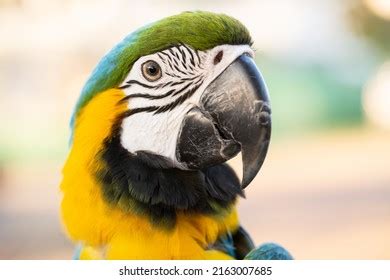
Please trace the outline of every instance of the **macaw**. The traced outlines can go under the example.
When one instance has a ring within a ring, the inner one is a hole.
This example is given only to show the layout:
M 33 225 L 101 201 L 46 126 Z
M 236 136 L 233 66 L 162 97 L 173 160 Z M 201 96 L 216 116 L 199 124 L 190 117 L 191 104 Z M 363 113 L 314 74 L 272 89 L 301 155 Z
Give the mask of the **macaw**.
M 63 170 L 61 214 L 68 236 L 79 245 L 76 255 L 76 259 L 242 259 L 255 247 L 248 234 L 239 223 L 236 207 L 237 200 L 259 171 L 267 152 L 271 129 L 271 113 L 267 89 L 261 74 L 255 64 L 251 37 L 247 29 L 238 20 L 226 15 L 200 11 L 181 13 L 147 25 L 133 32 L 103 57 L 87 81 L 76 104 L 71 121 L 71 148 Z M 225 162 L 239 153 L 242 153 L 243 175 L 242 182 Z

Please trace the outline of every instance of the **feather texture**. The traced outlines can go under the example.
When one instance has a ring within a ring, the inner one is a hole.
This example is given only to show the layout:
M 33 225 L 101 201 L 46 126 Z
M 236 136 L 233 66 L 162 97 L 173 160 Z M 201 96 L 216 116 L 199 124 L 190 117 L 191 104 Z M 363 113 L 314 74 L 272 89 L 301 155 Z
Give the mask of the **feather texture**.
M 86 246 L 80 253 L 80 258 L 93 258 L 102 257 L 110 259 L 228 259 L 232 257 L 222 252 L 213 250 L 207 250 L 218 238 L 229 232 L 234 232 L 238 226 L 237 213 L 232 205 L 224 215 L 206 215 L 176 210 L 176 224 L 169 231 L 152 224 L 147 216 L 139 215 L 132 211 L 125 211 L 116 204 L 108 203 L 104 196 L 102 187 L 95 176 L 96 172 L 105 165 L 98 157 L 103 148 L 103 143 L 111 134 L 112 128 L 119 115 L 127 110 L 127 105 L 119 101 L 124 98 L 124 93 L 118 89 L 112 89 L 101 93 L 88 103 L 78 117 L 74 137 L 74 142 L 63 171 L 63 179 L 61 183 L 61 188 L 63 195 L 61 210 L 62 217 L 69 236 L 76 242 Z

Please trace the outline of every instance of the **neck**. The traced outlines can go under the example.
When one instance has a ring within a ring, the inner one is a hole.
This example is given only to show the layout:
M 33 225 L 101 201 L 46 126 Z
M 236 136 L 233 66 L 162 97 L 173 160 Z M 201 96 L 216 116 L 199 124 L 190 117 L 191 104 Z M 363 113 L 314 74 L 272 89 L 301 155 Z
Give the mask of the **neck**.
M 105 199 L 110 203 L 118 207 L 123 211 L 141 215 L 147 216 L 153 225 L 171 228 L 175 225 L 178 212 L 208 215 L 222 216 L 229 212 L 238 195 L 242 195 L 239 181 L 234 171 L 226 164 L 218 165 L 202 170 L 183 170 L 173 167 L 170 160 L 161 156 L 146 152 L 129 153 L 121 144 L 120 139 L 121 129 L 117 129 L 104 142 L 104 146 L 99 155 L 104 164 L 96 173 L 96 178 L 100 181 Z

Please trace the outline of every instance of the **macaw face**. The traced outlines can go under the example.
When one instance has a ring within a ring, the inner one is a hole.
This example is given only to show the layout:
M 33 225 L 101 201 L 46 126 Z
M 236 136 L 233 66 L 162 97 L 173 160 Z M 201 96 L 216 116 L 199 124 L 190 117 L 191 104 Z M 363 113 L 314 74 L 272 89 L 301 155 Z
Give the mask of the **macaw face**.
M 121 145 L 130 153 L 146 152 L 167 158 L 172 166 L 183 170 L 201 169 L 222 163 L 235 156 L 238 152 L 242 152 L 244 169 L 242 187 L 246 187 L 258 172 L 266 154 L 269 142 L 271 125 L 268 93 L 262 77 L 253 60 L 254 53 L 249 45 L 221 45 L 205 51 L 198 51 L 188 45 L 180 44 L 140 58 L 134 63 L 130 71 L 120 86 L 125 94 L 124 102 L 128 102 L 128 110 L 122 119 L 120 141 Z

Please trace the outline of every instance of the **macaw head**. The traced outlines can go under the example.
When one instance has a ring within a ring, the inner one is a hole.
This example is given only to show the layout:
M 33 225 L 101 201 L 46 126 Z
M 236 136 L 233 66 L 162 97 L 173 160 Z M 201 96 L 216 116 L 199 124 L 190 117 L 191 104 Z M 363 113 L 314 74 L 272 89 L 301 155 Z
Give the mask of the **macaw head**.
M 197 184 L 197 179 L 208 182 L 227 179 L 210 179 L 207 174 L 220 171 L 222 164 L 241 152 L 243 164 L 243 177 L 239 186 L 240 190 L 248 186 L 258 172 L 265 158 L 270 138 L 271 127 L 269 99 L 266 86 L 261 74 L 254 62 L 251 38 L 247 29 L 237 20 L 225 15 L 206 12 L 186 12 L 181 14 L 169 17 L 148 25 L 132 33 L 107 54 L 98 65 L 87 82 L 78 101 L 72 120 L 72 126 L 74 130 L 89 116 L 82 116 L 85 107 L 100 95 L 110 89 L 121 92 L 122 98 L 115 104 L 126 108 L 116 115 L 109 134 L 105 139 L 98 154 L 105 167 L 98 172 L 100 180 L 107 185 L 117 180 L 117 185 L 125 184 L 130 196 L 147 203 L 170 205 L 184 201 L 182 208 L 189 207 L 197 199 L 181 198 L 188 195 L 188 189 L 180 197 L 170 198 L 173 193 L 181 193 L 182 185 Z M 113 116 L 98 115 L 96 122 Z M 80 136 L 73 132 L 73 142 Z M 198 188 L 192 195 L 196 196 L 201 192 Z M 192 174 L 198 174 L 194 180 Z M 228 194 L 234 191 L 224 190 Z

